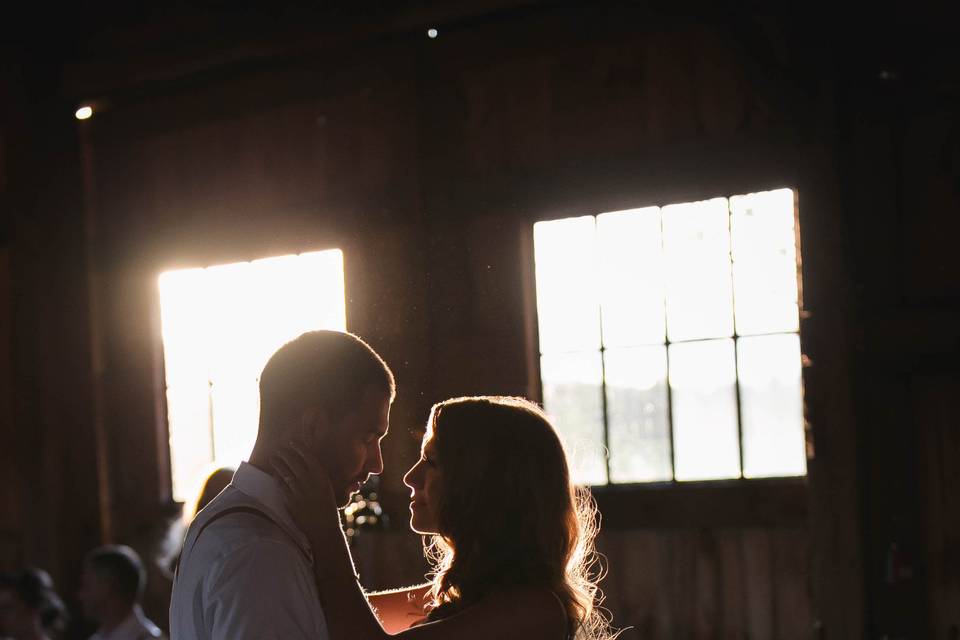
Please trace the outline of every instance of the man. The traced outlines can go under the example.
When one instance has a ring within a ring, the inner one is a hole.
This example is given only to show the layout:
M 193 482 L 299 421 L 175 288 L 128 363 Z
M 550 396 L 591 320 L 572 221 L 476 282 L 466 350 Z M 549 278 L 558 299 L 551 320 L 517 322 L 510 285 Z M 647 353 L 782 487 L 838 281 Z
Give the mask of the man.
M 90 640 L 150 640 L 164 637 L 159 628 L 145 617 L 139 603 L 146 581 L 146 572 L 138 555 L 132 548 L 122 545 L 110 545 L 96 548 L 86 556 L 79 595 L 85 616 L 99 624 L 98 630 Z
M 327 470 L 339 501 L 344 506 L 370 475 L 382 473 L 383 465 L 380 442 L 388 430 L 389 412 L 395 393 L 394 378 L 389 368 L 374 350 L 354 335 L 330 331 L 315 331 L 304 334 L 280 348 L 265 365 L 260 378 L 260 417 L 257 440 L 248 462 L 241 463 L 230 484 L 193 521 L 186 536 L 171 600 L 171 636 L 173 640 L 326 640 L 328 636 L 313 577 L 312 556 L 306 536 L 295 526 L 271 463 L 276 453 L 294 439 L 306 437 L 318 444 L 310 455 Z

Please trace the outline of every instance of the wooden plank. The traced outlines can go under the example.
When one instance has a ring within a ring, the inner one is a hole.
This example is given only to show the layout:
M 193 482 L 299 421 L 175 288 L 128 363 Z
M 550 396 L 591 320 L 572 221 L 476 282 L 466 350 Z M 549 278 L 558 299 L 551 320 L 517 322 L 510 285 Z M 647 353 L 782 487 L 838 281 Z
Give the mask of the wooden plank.
M 774 608 L 778 633 L 777 637 L 783 640 L 805 640 L 811 637 L 812 622 L 810 608 L 809 577 L 809 560 L 806 539 L 806 532 L 791 530 L 775 530 L 770 532 L 772 559 L 772 582 L 774 589 Z
M 715 536 L 712 531 L 700 530 L 695 534 L 693 551 L 694 555 L 689 560 L 693 566 L 694 583 L 689 593 L 694 602 L 695 615 L 692 621 L 694 638 L 716 638 L 722 630 L 722 614 L 720 604 L 720 576 L 721 570 Z
M 603 564 L 606 568 L 606 578 L 599 583 L 605 596 L 604 606 L 612 617 L 612 623 L 615 628 L 627 630 L 624 637 L 639 637 L 644 638 L 663 637 L 662 631 L 663 591 L 659 578 L 659 545 L 661 534 L 647 531 L 627 532 L 621 530 L 603 533 L 598 541 L 598 550 L 604 555 Z
M 747 629 L 746 609 L 747 605 L 745 575 L 742 560 L 742 531 L 738 529 L 727 529 L 716 532 L 716 541 L 718 552 L 720 572 L 719 584 L 720 590 L 719 628 L 721 637 L 733 640 L 741 640 L 746 637 Z
M 594 488 L 593 492 L 604 518 L 604 528 L 694 527 L 801 526 L 806 522 L 808 494 L 807 481 L 803 478 L 782 478 L 765 480 L 669 483 L 661 485 L 614 485 Z
M 960 393 L 960 378 L 943 376 L 939 377 L 918 377 L 912 389 L 912 405 L 919 434 L 920 478 L 924 525 L 926 580 L 930 638 L 960 638 L 960 490 L 960 429 L 955 406 Z
M 743 566 L 746 604 L 746 613 L 747 629 L 744 637 L 754 640 L 773 638 L 777 637 L 772 602 L 774 576 L 772 571 L 769 533 L 761 529 L 744 530 L 741 540 L 741 561 Z
M 696 544 L 696 532 L 687 530 L 678 530 L 667 533 L 672 553 L 667 556 L 670 563 L 665 572 L 669 577 L 667 582 L 670 598 L 670 615 L 671 627 L 669 631 L 671 637 L 695 637 L 693 633 L 693 625 L 697 612 L 697 604 L 694 590 L 696 582 L 695 552 Z
M 11 569 L 21 561 L 22 552 L 21 539 L 23 531 L 19 492 L 21 488 L 19 480 L 20 467 L 18 459 L 13 417 L 14 371 L 13 348 L 13 311 L 12 267 L 9 247 L 0 247 L 0 513 L 4 514 L 0 527 L 0 569 Z

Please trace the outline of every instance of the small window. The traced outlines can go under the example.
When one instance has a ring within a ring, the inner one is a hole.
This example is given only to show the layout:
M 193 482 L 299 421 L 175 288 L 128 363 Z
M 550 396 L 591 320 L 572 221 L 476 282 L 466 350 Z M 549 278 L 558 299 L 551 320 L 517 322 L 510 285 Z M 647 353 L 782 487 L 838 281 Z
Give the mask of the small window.
M 259 417 L 259 375 L 268 358 L 281 345 L 305 331 L 319 329 L 345 330 L 343 255 L 338 249 L 202 268 L 164 272 L 159 279 L 173 494 L 178 501 L 190 498 L 211 466 L 235 466 L 248 456 L 255 441 Z
M 805 475 L 806 469 L 802 396 L 796 208 L 793 190 L 780 190 L 541 222 L 534 225 L 540 363 L 544 408 L 558 426 L 572 455 L 574 480 L 589 484 L 708 480 Z

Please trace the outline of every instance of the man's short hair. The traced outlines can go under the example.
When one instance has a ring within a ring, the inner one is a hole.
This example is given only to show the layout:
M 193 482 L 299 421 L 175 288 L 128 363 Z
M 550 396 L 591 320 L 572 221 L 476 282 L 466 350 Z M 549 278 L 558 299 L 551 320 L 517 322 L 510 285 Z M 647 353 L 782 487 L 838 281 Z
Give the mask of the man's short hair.
M 117 596 L 132 605 L 139 601 L 145 587 L 146 579 L 146 572 L 139 556 L 133 549 L 125 545 L 107 545 L 96 548 L 86 556 L 86 564 L 96 575 L 110 584 Z
M 325 410 L 333 420 L 339 418 L 357 406 L 367 388 L 381 389 L 391 402 L 395 395 L 395 383 L 393 375 L 386 363 L 366 342 L 351 333 L 323 330 L 305 332 L 279 348 L 268 361 L 260 375 L 260 435 L 266 429 L 285 428 L 285 424 L 274 427 L 274 423 L 286 423 L 299 420 L 304 410 L 318 408 Z

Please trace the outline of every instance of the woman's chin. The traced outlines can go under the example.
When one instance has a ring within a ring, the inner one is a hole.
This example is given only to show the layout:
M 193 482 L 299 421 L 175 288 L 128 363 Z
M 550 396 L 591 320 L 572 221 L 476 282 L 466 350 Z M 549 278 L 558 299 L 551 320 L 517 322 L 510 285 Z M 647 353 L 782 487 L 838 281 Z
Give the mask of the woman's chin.
M 412 516 L 410 520 L 410 527 L 413 532 L 422 535 L 437 535 L 436 528 L 432 523 L 425 523 L 418 521 L 417 516 Z

